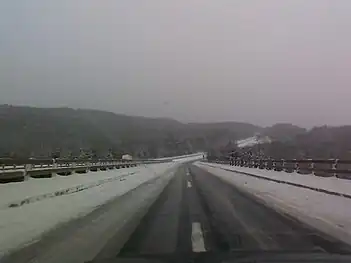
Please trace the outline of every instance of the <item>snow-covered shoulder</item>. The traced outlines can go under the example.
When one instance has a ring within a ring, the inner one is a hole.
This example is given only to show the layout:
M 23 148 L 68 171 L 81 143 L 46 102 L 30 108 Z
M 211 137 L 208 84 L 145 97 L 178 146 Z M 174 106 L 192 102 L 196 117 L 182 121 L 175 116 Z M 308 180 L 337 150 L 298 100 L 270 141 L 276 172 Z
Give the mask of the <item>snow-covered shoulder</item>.
M 158 178 L 169 177 L 177 168 L 182 162 L 168 162 L 164 163 L 143 165 L 137 167 L 120 170 L 116 170 L 96 172 L 92 172 L 82 175 L 75 174 L 65 177 L 58 176 L 54 178 L 46 179 L 33 179 L 20 183 L 13 183 L 4 185 L 0 185 L 0 256 L 34 241 L 39 239 L 42 234 L 57 226 L 58 224 L 66 222 L 78 217 L 84 216 L 103 204 L 128 192 L 138 187 L 151 180 Z M 64 192 L 68 189 L 72 189 L 75 187 L 80 187 L 78 191 L 73 191 L 69 193 L 60 195 L 56 192 Z M 33 200 L 18 206 L 7 206 L 11 203 L 21 203 L 21 200 L 29 200 Z

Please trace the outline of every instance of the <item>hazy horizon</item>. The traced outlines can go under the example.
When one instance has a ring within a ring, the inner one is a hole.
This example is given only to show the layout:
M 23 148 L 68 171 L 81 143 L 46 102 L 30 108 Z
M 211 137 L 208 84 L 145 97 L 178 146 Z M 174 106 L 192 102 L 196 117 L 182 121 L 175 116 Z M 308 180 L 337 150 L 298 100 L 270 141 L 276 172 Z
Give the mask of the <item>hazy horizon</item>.
M 228 1 L 196 0 L 164 1 L 160 0 L 140 1 L 95 1 L 85 0 L 48 2 L 44 0 L 35 0 L 26 2 L 2 1 L 0 12 L 0 104 L 24 105 L 42 107 L 66 107 L 104 110 L 127 115 L 170 118 L 184 122 L 215 122 L 230 121 L 245 122 L 267 127 L 277 123 L 290 123 L 308 128 L 323 125 L 351 125 L 348 114 L 351 109 L 349 98 L 351 94 L 351 37 L 349 33 L 351 26 L 351 1 L 345 0 L 265 0 Z

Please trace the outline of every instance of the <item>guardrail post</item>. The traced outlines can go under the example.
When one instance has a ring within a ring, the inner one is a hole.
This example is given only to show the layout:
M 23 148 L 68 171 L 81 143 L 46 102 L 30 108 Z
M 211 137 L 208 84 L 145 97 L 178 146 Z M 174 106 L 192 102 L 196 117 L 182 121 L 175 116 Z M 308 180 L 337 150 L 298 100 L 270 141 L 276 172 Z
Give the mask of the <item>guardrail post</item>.
M 84 167 L 85 166 L 87 170 L 90 170 L 93 165 L 93 162 L 91 161 L 87 161 L 84 163 Z
M 310 159 L 308 160 L 312 163 L 310 163 L 310 168 L 313 176 L 314 174 L 315 176 L 315 172 L 314 168 L 315 170 L 315 165 L 312 159 Z
M 24 170 L 23 174 L 24 176 L 24 180 L 28 180 L 30 176 L 29 177 L 29 173 L 32 169 L 32 164 L 25 164 L 24 166 Z
M 77 167 L 77 163 L 75 162 L 71 162 L 73 163 L 69 163 L 69 167 L 71 168 L 72 174 L 75 173 L 76 170 L 74 169 Z
M 53 178 L 55 176 L 58 174 L 53 170 L 56 169 L 58 168 L 58 164 L 55 158 L 54 160 L 53 158 L 52 163 L 52 169 L 53 169 L 51 173 Z
M 300 168 L 299 165 L 298 161 L 295 159 L 294 158 L 295 166 L 294 164 L 294 169 L 296 173 L 299 173 Z
M 338 161 L 340 160 L 336 159 L 335 158 L 333 165 L 332 163 L 332 168 L 334 172 L 333 171 L 333 176 L 336 177 L 337 177 L 337 171 Z
M 282 171 L 286 171 L 286 166 L 285 168 L 286 163 L 285 159 L 283 159 L 281 160 L 282 164 Z

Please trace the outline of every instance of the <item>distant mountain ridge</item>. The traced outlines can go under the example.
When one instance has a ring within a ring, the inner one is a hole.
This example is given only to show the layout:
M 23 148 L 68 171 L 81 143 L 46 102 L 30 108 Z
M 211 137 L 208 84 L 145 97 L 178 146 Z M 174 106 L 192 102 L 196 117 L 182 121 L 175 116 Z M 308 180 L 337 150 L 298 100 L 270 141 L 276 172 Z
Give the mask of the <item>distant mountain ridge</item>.
M 18 156 L 22 157 L 37 156 L 49 156 L 58 149 L 63 156 L 78 156 L 85 152 L 103 157 L 108 155 L 119 156 L 125 152 L 140 157 L 160 157 L 183 154 L 214 149 L 224 152 L 229 151 L 236 147 L 235 141 L 248 138 L 256 135 L 269 137 L 273 141 L 258 147 L 268 156 L 275 158 L 344 158 L 351 159 L 351 126 L 332 127 L 328 126 L 316 127 L 310 130 L 286 123 L 281 123 L 265 128 L 244 122 L 192 123 L 183 123 L 176 120 L 164 118 L 152 118 L 129 116 L 98 110 L 62 108 L 40 108 L 21 106 L 0 105 L 0 156 Z
M 235 122 L 209 123 L 182 123 L 173 119 L 137 117 L 118 114 L 97 110 L 62 108 L 40 108 L 21 106 L 0 105 L 0 156 L 14 155 L 19 156 L 46 156 L 58 150 L 65 156 L 71 155 L 76 156 L 81 154 L 81 150 L 92 151 L 101 157 L 112 153 L 116 155 L 120 155 L 127 152 L 140 157 L 158 157 L 189 153 L 213 147 L 221 147 L 231 141 L 251 136 L 263 129 L 251 124 Z

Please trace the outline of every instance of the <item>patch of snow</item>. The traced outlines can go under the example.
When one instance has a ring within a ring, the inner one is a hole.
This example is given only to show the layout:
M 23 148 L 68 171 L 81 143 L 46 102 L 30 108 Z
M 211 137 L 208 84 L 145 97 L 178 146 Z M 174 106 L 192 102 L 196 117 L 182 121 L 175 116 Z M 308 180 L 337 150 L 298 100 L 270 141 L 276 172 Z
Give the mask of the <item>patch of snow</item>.
M 268 136 L 264 137 L 255 136 L 240 140 L 239 140 L 236 142 L 238 147 L 241 148 L 249 147 L 253 146 L 257 144 L 266 143 L 270 143 L 271 141 L 271 140 Z
M 351 200 L 347 198 L 332 195 L 286 184 L 279 183 L 257 178 L 247 175 L 224 170 L 220 168 L 228 168 L 228 165 L 211 164 L 211 166 L 205 163 L 197 162 L 196 165 L 203 169 L 248 192 L 260 199 L 274 209 L 280 212 L 289 214 L 294 217 L 305 223 L 339 239 L 351 244 Z M 260 170 L 252 168 L 232 167 L 230 169 L 246 172 L 266 177 L 284 179 L 305 184 L 317 185 L 335 191 L 339 191 L 345 193 L 349 193 L 351 189 L 348 189 L 351 185 L 349 181 L 340 179 L 315 177 L 311 175 L 288 174 L 284 172 L 277 172 Z
M 195 153 L 197 154 L 193 154 L 185 156 L 178 157 L 173 159 L 173 162 L 187 162 L 199 160 L 203 158 L 204 153 Z
M 172 161 L 178 160 L 182 160 L 186 161 L 186 160 L 190 161 L 192 160 L 196 160 L 202 157 L 204 153 L 202 152 L 198 152 L 200 153 L 188 154 L 190 155 L 185 155 L 170 157 L 165 157 L 153 159 L 153 160 L 157 160 L 161 161 L 164 160 L 174 160 Z

